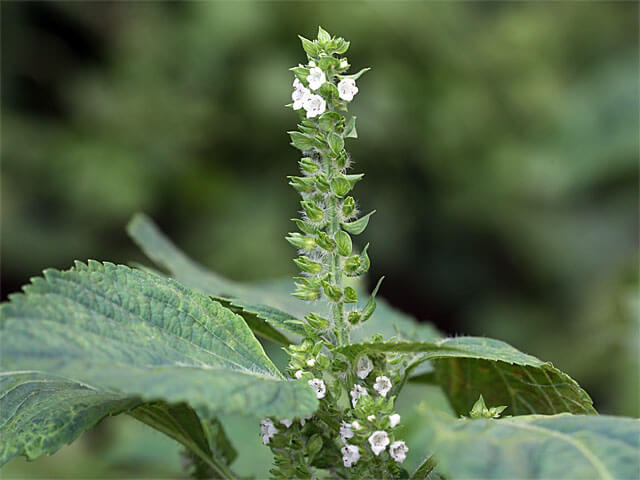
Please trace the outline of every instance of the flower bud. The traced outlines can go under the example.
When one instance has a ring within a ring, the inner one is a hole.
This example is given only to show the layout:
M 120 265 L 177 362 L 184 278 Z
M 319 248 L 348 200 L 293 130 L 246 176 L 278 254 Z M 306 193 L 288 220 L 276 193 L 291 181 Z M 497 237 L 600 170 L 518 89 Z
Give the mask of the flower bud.
M 347 232 L 340 230 L 335 234 L 335 240 L 337 247 L 338 252 L 340 255 L 345 257 L 351 254 L 352 250 L 352 242 L 351 238 Z
M 312 202 L 308 201 L 302 201 L 301 204 L 304 209 L 306 214 L 311 221 L 317 223 L 322 221 L 324 215 L 322 210 Z
M 335 176 L 331 181 L 331 189 L 334 194 L 339 197 L 342 197 L 348 193 L 351 189 L 351 183 L 343 176 Z
M 325 370 L 329 367 L 331 362 L 327 356 L 321 353 L 317 356 L 317 362 L 318 368 L 322 369 L 320 370 Z
M 345 218 L 349 218 L 353 213 L 355 210 L 355 201 L 353 197 L 350 196 L 346 198 L 345 199 L 342 205 L 342 214 Z
M 316 243 L 313 237 L 307 236 L 302 235 L 298 233 L 291 233 L 285 238 L 289 243 L 295 247 L 302 250 L 310 251 L 314 249 L 316 245 Z
M 344 299 L 345 303 L 353 303 L 357 302 L 357 295 L 356 291 L 352 287 L 348 286 L 344 288 Z
M 289 184 L 295 189 L 300 192 L 309 193 L 315 191 L 315 183 L 313 179 L 314 178 L 306 177 L 289 176 L 287 177 L 290 181 Z
M 326 330 L 330 324 L 328 320 L 314 313 L 312 313 L 304 317 L 307 321 L 310 326 L 317 330 Z
M 315 239 L 316 244 L 325 250 L 332 251 L 336 246 L 336 242 L 332 239 L 325 233 L 320 231 L 316 236 L 316 241 Z
M 345 260 L 344 267 L 345 271 L 348 276 L 353 276 L 360 266 L 360 257 L 357 255 L 353 255 Z
M 327 193 L 330 189 L 330 185 L 325 175 L 323 174 L 319 174 L 314 177 L 315 179 L 315 184 L 318 190 L 323 193 Z
M 336 285 L 332 285 L 325 281 L 322 282 L 322 287 L 326 295 L 333 301 L 338 302 L 342 297 L 342 292 L 340 288 Z
M 353 311 L 348 314 L 348 320 L 350 324 L 355 325 L 359 323 L 361 319 L 361 315 L 358 311 Z
M 299 164 L 303 172 L 307 173 L 312 175 L 319 171 L 320 167 L 319 166 L 313 159 L 308 157 L 303 157 L 299 162 Z
M 305 272 L 313 274 L 319 274 L 322 270 L 322 264 L 314 261 L 305 256 L 301 256 L 293 260 L 300 269 Z
M 297 227 L 303 232 L 309 234 L 315 234 L 317 230 L 317 227 L 309 223 L 299 219 L 291 219 L 292 221 L 296 223 Z

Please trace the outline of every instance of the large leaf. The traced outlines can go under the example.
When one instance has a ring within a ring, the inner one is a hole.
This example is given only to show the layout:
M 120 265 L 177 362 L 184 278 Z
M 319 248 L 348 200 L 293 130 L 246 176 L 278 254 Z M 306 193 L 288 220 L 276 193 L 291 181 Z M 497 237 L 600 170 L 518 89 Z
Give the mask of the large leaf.
M 431 342 L 405 342 L 355 343 L 339 349 L 353 358 L 363 353 L 372 352 L 404 352 L 413 355 L 413 368 L 426 361 L 431 361 L 436 369 L 432 376 L 434 381 L 440 384 L 450 400 L 457 414 L 467 414 L 479 395 L 483 395 L 489 405 L 506 405 L 510 408 L 504 413 L 513 415 L 536 414 L 551 414 L 564 412 L 577 413 L 595 413 L 590 397 L 573 379 L 550 364 L 523 353 L 502 341 L 476 337 L 457 337 Z
M 535 415 L 499 419 L 454 419 L 439 412 L 427 411 L 425 430 L 430 434 L 429 445 L 434 449 L 438 462 L 438 468 L 449 477 L 457 479 L 485 478 L 502 479 L 640 479 L 640 421 L 636 419 L 606 416 L 560 414 L 551 416 Z
M 318 401 L 303 381 L 286 381 L 268 358 L 243 319 L 206 296 L 191 291 L 175 281 L 125 267 L 91 261 L 88 265 L 77 263 L 75 268 L 64 272 L 49 270 L 25 289 L 25 294 L 11 295 L 11 302 L 2 306 L 2 366 L 11 370 L 31 369 L 62 376 L 99 388 L 152 401 L 164 401 L 172 404 L 184 402 L 193 408 L 208 414 L 215 412 L 235 412 L 260 416 L 302 417 L 314 411 Z
M 11 371 L 0 373 L 0 462 L 0 466 L 19 455 L 23 455 L 30 459 L 34 459 L 44 454 L 52 454 L 64 445 L 73 441 L 86 430 L 91 428 L 107 415 L 117 414 L 135 407 L 141 403 L 139 399 L 129 398 L 120 394 L 102 391 L 76 382 L 34 371 Z

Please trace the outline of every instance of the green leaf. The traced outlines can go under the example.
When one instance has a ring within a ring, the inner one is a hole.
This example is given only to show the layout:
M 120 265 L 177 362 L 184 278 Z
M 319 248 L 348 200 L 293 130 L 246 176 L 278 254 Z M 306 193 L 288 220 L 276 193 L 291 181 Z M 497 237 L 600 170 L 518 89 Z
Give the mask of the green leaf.
M 298 149 L 302 151 L 307 151 L 313 149 L 316 145 L 314 138 L 307 135 L 303 133 L 296 131 L 292 131 L 288 132 L 291 138 L 291 145 Z
M 331 35 L 321 27 L 319 25 L 318 29 L 317 40 L 321 42 L 327 42 L 331 40 Z
M 565 412 L 576 413 L 595 413 L 590 397 L 573 379 L 553 366 L 521 352 L 506 343 L 497 340 L 475 337 L 456 337 L 433 342 L 409 342 L 405 341 L 370 343 L 356 343 L 340 348 L 342 352 L 354 358 L 366 352 L 404 352 L 415 355 L 409 371 L 426 361 L 432 361 L 435 369 L 434 380 L 442 386 L 457 414 L 467 414 L 481 393 L 489 405 L 507 405 L 510 413 L 516 415 L 535 413 L 549 414 Z
M 374 214 L 377 210 L 374 210 L 369 213 L 365 215 L 357 220 L 350 222 L 342 222 L 341 224 L 344 229 L 348 232 L 354 235 L 357 235 L 363 232 L 366 228 L 369 222 L 370 216 Z
M 338 75 L 338 78 L 343 79 L 350 79 L 355 80 L 359 79 L 361 75 L 372 69 L 369 67 L 361 69 L 358 73 L 347 75 Z
M 427 411 L 426 429 L 430 434 L 429 444 L 438 459 L 438 467 L 449 478 L 464 479 L 477 478 L 510 479 L 625 479 L 640 478 L 640 420 L 621 417 L 561 414 L 550 416 L 536 415 L 504 418 L 499 420 L 485 419 L 454 419 L 439 412 Z
M 344 140 L 341 135 L 334 132 L 329 132 L 327 136 L 327 142 L 332 152 L 337 155 L 343 150 L 344 146 Z
M 304 382 L 286 381 L 269 359 L 242 318 L 208 297 L 192 291 L 175 281 L 125 267 L 91 261 L 87 265 L 77 262 L 75 268 L 64 272 L 49 270 L 23 289 L 27 293 L 12 295 L 10 303 L 2 305 L 2 330 L 3 366 L 13 370 L 31 369 L 59 375 L 100 388 L 149 401 L 184 402 L 201 412 L 234 412 L 259 416 L 304 416 L 314 411 L 318 401 Z
M 299 35 L 302 45 L 303 48 L 310 58 L 311 57 L 317 57 L 317 56 L 319 52 L 319 47 L 313 42 Z
M 416 470 L 410 477 L 411 480 L 425 480 L 429 478 L 429 476 L 437 465 L 437 463 L 433 455 L 424 460 Z
M 345 129 L 343 134 L 344 138 L 358 138 L 356 127 L 356 118 L 357 117 L 353 116 L 347 121 L 345 128 Z
M 35 371 L 5 371 L 0 374 L 0 462 L 0 467 L 16 456 L 22 455 L 32 460 L 42 455 L 55 453 L 61 447 L 72 442 L 85 431 L 93 427 L 105 416 L 119 414 L 141 404 L 141 400 L 117 393 L 104 391 L 59 377 Z

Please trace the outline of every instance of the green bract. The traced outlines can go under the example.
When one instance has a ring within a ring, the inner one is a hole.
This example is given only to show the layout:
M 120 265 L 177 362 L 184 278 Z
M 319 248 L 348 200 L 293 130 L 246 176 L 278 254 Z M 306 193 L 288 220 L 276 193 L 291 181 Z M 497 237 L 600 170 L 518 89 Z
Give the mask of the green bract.
M 382 278 L 369 296 L 353 279 L 370 270 L 369 244 L 361 245 L 351 237 L 363 234 L 374 211 L 359 218 L 352 191 L 363 174 L 349 174 L 350 156 L 345 149 L 346 138 L 357 138 L 355 117 L 348 115 L 348 105 L 359 91 L 355 82 L 368 68 L 349 75 L 348 42 L 319 28 L 316 40 L 300 37 L 308 61 L 292 70 L 295 77 L 292 108 L 299 113 L 299 131 L 289 132 L 292 145 L 301 151 L 300 176 L 288 176 L 290 185 L 301 194 L 301 218 L 293 219 L 300 232 L 292 232 L 285 238 L 297 251 L 294 261 L 302 273 L 295 278 L 295 291 L 288 282 L 248 285 L 226 279 L 187 258 L 145 215 L 135 215 L 127 232 L 159 269 L 80 261 L 67 271 L 47 270 L 0 308 L 0 466 L 20 454 L 30 459 L 53 453 L 107 416 L 125 413 L 178 441 L 184 448 L 196 478 L 237 478 L 232 469 L 237 453 L 222 427 L 225 414 L 234 413 L 254 417 L 263 443 L 273 451 L 273 478 L 433 478 L 576 478 L 623 479 L 640 477 L 640 425 L 636 419 L 597 416 L 590 397 L 571 377 L 552 365 L 500 341 L 475 337 L 446 338 L 429 323 L 420 323 L 377 298 Z M 405 420 L 396 411 L 396 401 L 407 384 L 425 394 Z M 289 356 L 287 368 L 280 372 L 255 336 L 284 347 Z M 407 457 L 418 467 L 413 473 L 404 468 Z

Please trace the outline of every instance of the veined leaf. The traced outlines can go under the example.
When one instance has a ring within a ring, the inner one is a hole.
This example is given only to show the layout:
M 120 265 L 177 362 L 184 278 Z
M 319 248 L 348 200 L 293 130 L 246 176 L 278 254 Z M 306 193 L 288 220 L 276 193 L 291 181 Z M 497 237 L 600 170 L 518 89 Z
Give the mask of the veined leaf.
M 489 405 L 506 405 L 510 408 L 504 414 L 519 415 L 534 413 L 551 414 L 564 412 L 577 413 L 595 413 L 590 397 L 573 379 L 550 364 L 523 353 L 502 341 L 476 337 L 457 337 L 431 342 L 409 342 L 405 341 L 372 343 L 356 343 L 340 348 L 342 352 L 354 358 L 366 352 L 404 352 L 415 355 L 411 369 L 426 361 L 432 361 L 435 369 L 434 381 L 442 386 L 457 414 L 467 414 L 481 393 Z
M 44 278 L 37 278 L 23 290 L 27 293 L 12 295 L 10 302 L 2 306 L 2 333 L 3 367 L 14 370 L 31 369 L 59 375 L 100 388 L 149 401 L 164 401 L 171 404 L 184 402 L 193 408 L 210 414 L 214 412 L 234 412 L 259 416 L 302 417 L 314 411 L 317 404 L 315 396 L 304 382 L 286 381 L 268 358 L 243 319 L 208 297 L 191 291 L 175 281 L 125 267 L 91 261 L 88 265 L 77 263 L 75 268 L 64 272 L 47 270 Z
M 438 468 L 449 477 L 457 479 L 485 478 L 500 479 L 625 479 L 640 478 L 640 420 L 630 418 L 605 416 L 560 414 L 551 416 L 535 415 L 498 419 L 454 419 L 439 412 L 427 411 L 425 428 L 430 434 L 429 444 L 434 449 L 438 462 Z

